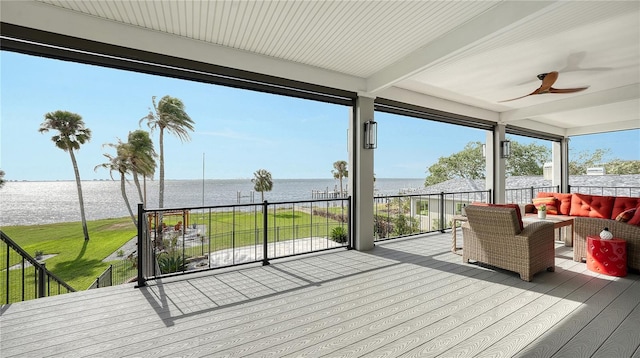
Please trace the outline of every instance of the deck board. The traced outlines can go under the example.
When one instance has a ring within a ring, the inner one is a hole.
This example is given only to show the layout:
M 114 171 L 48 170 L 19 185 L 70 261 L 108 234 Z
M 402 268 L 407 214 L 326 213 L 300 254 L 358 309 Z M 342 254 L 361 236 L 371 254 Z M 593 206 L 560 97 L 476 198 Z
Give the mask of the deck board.
M 251 265 L 159 280 L 140 290 L 130 284 L 57 296 L 4 306 L 0 318 L 0 357 L 84 357 L 88 356 L 185 357 L 219 356 L 240 357 L 270 357 L 331 356 L 351 357 L 444 356 L 448 357 L 499 356 L 563 357 L 567 356 L 632 357 L 640 352 L 640 275 L 631 274 L 624 278 L 604 276 L 588 271 L 585 264 L 572 261 L 571 249 L 557 243 L 555 272 L 543 272 L 535 275 L 532 282 L 521 281 L 517 273 L 463 262 L 461 257 L 450 252 L 450 232 L 378 243 L 372 251 L 339 250 L 272 261 L 270 266 Z

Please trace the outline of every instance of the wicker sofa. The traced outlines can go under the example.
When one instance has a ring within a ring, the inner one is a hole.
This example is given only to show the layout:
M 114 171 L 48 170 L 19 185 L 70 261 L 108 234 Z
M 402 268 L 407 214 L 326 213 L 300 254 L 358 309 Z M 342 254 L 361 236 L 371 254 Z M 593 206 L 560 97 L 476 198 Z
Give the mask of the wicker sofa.
M 574 217 L 573 260 L 579 262 L 587 258 L 586 237 L 599 234 L 606 227 L 613 233 L 614 237 L 624 239 L 627 243 L 627 259 L 629 269 L 640 270 L 640 198 L 634 197 L 590 195 L 575 193 L 571 194 L 542 192 L 537 194 L 537 198 L 552 197 L 556 199 L 558 214 Z M 636 209 L 632 216 L 624 223 L 619 216 L 626 212 L 632 212 Z
M 522 280 L 531 281 L 534 274 L 546 270 L 555 271 L 554 225 L 550 222 L 538 222 L 532 223 L 523 228 L 515 208 L 471 205 L 466 207 L 467 222 L 462 224 L 463 240 L 463 262 L 476 261 L 500 268 L 519 273 Z

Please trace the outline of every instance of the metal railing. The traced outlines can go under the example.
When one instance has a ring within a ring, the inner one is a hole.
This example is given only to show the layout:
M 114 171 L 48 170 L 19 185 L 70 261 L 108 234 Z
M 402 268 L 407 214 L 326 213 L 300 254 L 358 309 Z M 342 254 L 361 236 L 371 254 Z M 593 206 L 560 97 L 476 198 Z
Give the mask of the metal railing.
M 113 284 L 113 265 L 110 265 L 87 289 L 87 290 L 92 289 L 94 289 L 102 287 L 112 286 Z
M 559 186 L 555 186 L 535 187 L 532 187 L 525 188 L 514 188 L 505 190 L 505 203 L 517 203 L 522 204 L 531 203 L 533 198 L 536 198 L 539 192 L 559 192 Z
M 385 240 L 437 231 L 443 232 L 452 227 L 452 217 L 461 213 L 463 207 L 474 202 L 490 202 L 491 194 L 490 190 L 484 191 L 456 192 L 444 193 L 383 196 L 374 197 L 374 241 Z
M 0 230 L 0 299 L 2 304 L 8 304 L 16 302 L 57 295 L 76 291 L 72 287 L 46 269 L 45 264 L 39 262 L 26 252 L 3 232 Z
M 302 254 L 352 246 L 350 234 L 350 198 L 333 199 L 249 204 L 165 209 L 145 209 L 140 204 L 138 208 L 139 225 L 138 230 L 138 285 L 143 286 L 147 280 L 163 277 L 252 263 L 269 264 L 269 260 Z
M 574 186 L 569 186 L 569 193 L 578 193 L 592 195 L 617 196 L 640 197 L 640 187 L 614 187 L 592 186 Z

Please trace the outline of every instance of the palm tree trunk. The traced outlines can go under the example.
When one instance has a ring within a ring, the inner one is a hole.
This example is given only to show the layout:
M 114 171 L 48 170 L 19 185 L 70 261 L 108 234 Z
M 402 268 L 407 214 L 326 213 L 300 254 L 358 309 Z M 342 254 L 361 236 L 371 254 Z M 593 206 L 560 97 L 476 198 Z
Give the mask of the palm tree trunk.
M 77 188 L 80 206 L 81 217 L 84 237 L 84 240 L 87 241 L 89 240 L 89 235 L 88 231 L 86 218 L 85 214 L 83 198 L 80 177 L 76 159 L 73 150 L 69 147 L 69 151 L 75 175 Z
M 139 201 L 140 203 L 144 203 L 144 199 L 142 190 L 141 188 L 139 179 L 138 174 L 136 171 L 133 171 L 132 175 L 133 175 L 134 182 L 138 192 L 139 196 Z
M 160 160 L 159 179 L 159 208 L 163 208 L 164 198 L 164 177 L 165 173 L 164 162 L 164 156 L 163 133 L 163 128 L 160 128 L 159 135 Z
M 121 172 L 121 186 L 120 184 L 121 190 L 121 194 L 125 202 L 126 206 L 133 221 L 135 227 L 137 228 L 137 221 L 135 216 L 133 212 L 126 193 L 125 178 L 125 174 Z

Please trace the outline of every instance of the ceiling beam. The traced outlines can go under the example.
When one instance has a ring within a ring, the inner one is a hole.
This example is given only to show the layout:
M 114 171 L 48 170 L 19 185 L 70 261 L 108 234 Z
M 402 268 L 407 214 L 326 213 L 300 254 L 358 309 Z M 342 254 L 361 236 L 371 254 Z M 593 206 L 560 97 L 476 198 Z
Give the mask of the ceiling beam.
M 603 91 L 581 95 L 518 109 L 507 111 L 500 113 L 500 122 L 507 123 L 527 119 L 548 114 L 594 107 L 636 99 L 640 98 L 640 85 L 635 84 L 625 86 Z M 549 94 L 549 96 L 555 96 L 558 94 Z
M 633 120 L 601 124 L 589 126 L 584 126 L 575 128 L 571 128 L 567 129 L 566 134 L 567 136 L 571 136 L 591 134 L 610 132 L 630 130 L 637 130 L 640 126 L 640 118 L 634 119 Z M 636 149 L 640 140 L 640 136 L 637 143 L 629 143 L 631 146 L 636 145 Z
M 546 1 L 534 1 L 520 2 L 506 1 L 443 36 L 374 74 L 367 79 L 367 92 L 374 93 L 394 85 L 394 84 L 428 68 L 439 61 L 454 54 L 464 51 L 478 41 L 495 34 L 509 31 L 520 22 L 554 4 L 554 2 Z

